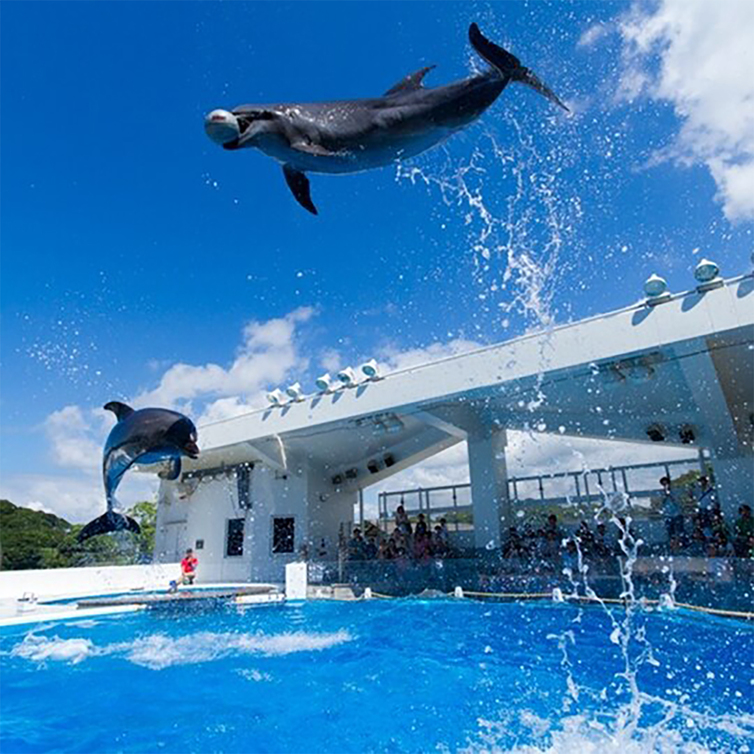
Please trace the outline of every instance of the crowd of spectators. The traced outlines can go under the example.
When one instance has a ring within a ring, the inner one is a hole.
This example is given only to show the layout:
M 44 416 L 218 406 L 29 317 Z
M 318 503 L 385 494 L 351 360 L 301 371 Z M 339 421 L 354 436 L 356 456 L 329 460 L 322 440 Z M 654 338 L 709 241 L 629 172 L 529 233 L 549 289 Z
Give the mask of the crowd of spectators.
M 663 543 L 642 546 L 642 553 L 649 554 L 653 552 L 702 557 L 754 557 L 754 519 L 750 505 L 739 506 L 737 520 L 731 525 L 725 520 L 714 487 L 704 475 L 693 489 L 694 496 L 691 506 L 686 498 L 682 504 L 668 476 L 659 480 L 662 491 L 660 508 L 666 537 Z M 527 522 L 520 527 L 512 526 L 506 532 L 499 552 L 505 560 L 524 562 L 537 567 L 577 567 L 579 561 L 585 562 L 614 561 L 616 556 L 625 555 L 636 537 L 625 518 L 612 518 L 608 523 L 582 521 L 571 533 L 561 527 L 556 514 L 551 513 L 540 527 Z M 348 559 L 354 561 L 391 561 L 424 563 L 456 554 L 451 547 L 446 519 L 442 518 L 432 527 L 427 521 L 424 513 L 420 513 L 412 523 L 402 504 L 396 508 L 392 531 L 388 534 L 372 524 L 367 524 L 363 533 L 356 527 L 346 545 Z
M 684 509 L 670 479 L 666 476 L 660 479 L 662 490 L 662 503 L 661 508 L 666 530 L 668 550 L 672 553 L 694 556 L 748 558 L 754 556 L 754 520 L 751 506 L 747 504 L 739 506 L 737 519 L 730 525 L 723 514 L 714 487 L 707 476 L 699 477 L 697 490 L 692 491 L 691 512 L 684 514 Z
M 378 560 L 387 561 L 409 561 L 428 562 L 436 558 L 442 558 L 450 555 L 450 547 L 446 518 L 440 518 L 438 523 L 431 529 L 423 513 L 419 513 L 413 526 L 403 506 L 399 505 L 396 511 L 393 531 L 388 536 L 377 527 L 371 524 L 366 525 L 363 535 L 360 528 L 355 528 L 347 544 L 349 560 L 358 561 Z

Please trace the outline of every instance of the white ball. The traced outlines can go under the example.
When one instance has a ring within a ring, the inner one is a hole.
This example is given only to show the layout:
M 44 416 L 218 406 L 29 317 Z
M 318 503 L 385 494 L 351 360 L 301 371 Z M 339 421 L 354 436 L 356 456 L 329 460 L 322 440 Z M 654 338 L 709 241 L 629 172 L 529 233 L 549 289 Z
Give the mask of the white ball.
M 205 131 L 211 140 L 219 144 L 225 144 L 238 138 L 240 134 L 240 129 L 237 117 L 232 113 L 226 110 L 220 109 L 216 109 L 209 113 L 205 118 Z

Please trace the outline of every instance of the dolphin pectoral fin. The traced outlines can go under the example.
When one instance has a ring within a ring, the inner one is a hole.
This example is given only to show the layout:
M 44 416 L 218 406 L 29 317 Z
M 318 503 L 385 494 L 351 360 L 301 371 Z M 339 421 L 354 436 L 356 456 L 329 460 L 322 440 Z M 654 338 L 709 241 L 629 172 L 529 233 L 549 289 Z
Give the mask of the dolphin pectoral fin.
M 115 401 L 110 401 L 102 407 L 106 410 L 112 411 L 116 416 L 119 422 L 133 413 L 135 412 L 131 407 L 121 402 Z
M 130 531 L 137 534 L 140 533 L 140 525 L 132 518 L 110 510 L 101 516 L 88 523 L 77 535 L 77 541 L 81 543 L 94 536 L 123 530 Z
M 299 204 L 312 214 L 318 215 L 317 209 L 313 203 L 310 194 L 310 184 L 309 180 L 304 173 L 296 169 L 288 164 L 284 164 L 283 169 L 284 175 L 288 186 Z
M 384 93 L 385 97 L 396 93 L 414 91 L 422 88 L 422 83 L 423 79 L 428 72 L 434 69 L 437 65 L 432 65 L 421 69 L 408 75 Z
M 337 154 L 318 144 L 305 141 L 297 141 L 290 144 L 291 148 L 309 155 L 328 157 L 335 156 Z
M 569 113 L 569 108 L 529 69 L 521 65 L 520 60 L 509 52 L 484 37 L 476 23 L 472 23 L 469 28 L 469 39 L 476 52 L 492 66 L 504 79 L 522 83 L 532 88 Z
M 180 477 L 182 465 L 180 457 L 176 458 L 171 458 L 169 462 L 169 467 L 162 471 L 158 472 L 158 477 L 165 480 L 174 481 Z

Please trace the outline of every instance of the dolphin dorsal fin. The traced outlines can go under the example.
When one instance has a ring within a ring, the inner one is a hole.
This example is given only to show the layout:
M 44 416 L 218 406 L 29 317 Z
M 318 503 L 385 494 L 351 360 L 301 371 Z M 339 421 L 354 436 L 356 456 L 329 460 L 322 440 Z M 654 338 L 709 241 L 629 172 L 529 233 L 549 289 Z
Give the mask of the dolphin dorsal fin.
M 393 94 L 414 91 L 422 88 L 422 83 L 423 79 L 427 73 L 436 67 L 434 64 L 423 68 L 406 76 L 399 82 L 385 92 L 384 96 L 388 96 Z
M 134 409 L 124 403 L 116 401 L 111 401 L 104 405 L 103 409 L 111 411 L 116 415 L 118 421 L 122 421 L 134 412 Z

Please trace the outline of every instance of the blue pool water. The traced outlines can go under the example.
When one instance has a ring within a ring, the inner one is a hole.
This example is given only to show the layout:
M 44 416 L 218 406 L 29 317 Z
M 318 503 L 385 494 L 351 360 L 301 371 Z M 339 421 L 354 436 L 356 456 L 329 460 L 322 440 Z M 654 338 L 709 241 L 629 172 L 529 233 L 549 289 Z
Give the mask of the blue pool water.
M 313 602 L 307 604 L 238 608 L 189 615 L 159 612 L 4 629 L 0 635 L 2 657 L 0 747 L 3 752 L 282 752 L 621 751 L 754 751 L 754 629 L 746 624 L 672 612 L 636 613 L 626 627 L 623 609 L 610 616 L 600 608 L 581 609 L 570 605 L 482 603 L 467 600 L 404 600 L 351 603 Z

